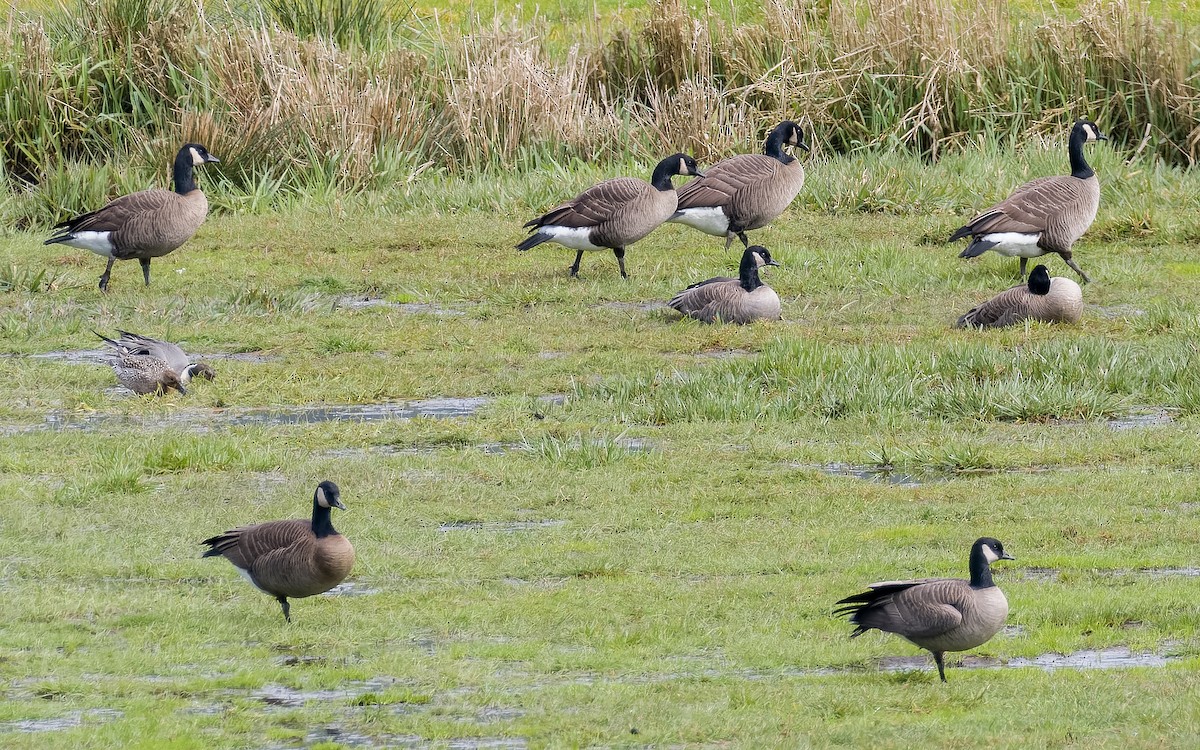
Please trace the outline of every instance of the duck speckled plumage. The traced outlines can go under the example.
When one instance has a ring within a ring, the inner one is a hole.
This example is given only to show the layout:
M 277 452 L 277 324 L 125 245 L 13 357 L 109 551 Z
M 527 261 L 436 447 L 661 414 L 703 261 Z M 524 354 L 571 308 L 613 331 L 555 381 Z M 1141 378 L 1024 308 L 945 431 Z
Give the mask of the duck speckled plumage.
M 838 600 L 834 615 L 848 615 L 850 622 L 856 626 L 852 638 L 874 629 L 896 634 L 933 653 L 941 680 L 945 683 L 944 652 L 962 651 L 977 647 L 991 639 L 1002 627 L 1008 615 L 1008 601 L 992 579 L 990 564 L 999 560 L 1015 559 L 1005 551 L 1001 541 L 983 536 L 972 545 L 969 560 L 971 580 L 940 578 L 879 582 L 868 585 L 870 590 Z
M 972 240 L 958 257 L 971 258 L 991 250 L 1006 256 L 1020 256 L 1020 277 L 1024 281 L 1027 259 L 1055 252 L 1086 282 L 1091 280 L 1072 259 L 1072 246 L 1088 229 L 1096 217 L 1100 198 L 1100 186 L 1095 173 L 1085 159 L 1083 147 L 1086 142 L 1107 140 L 1093 121 L 1079 120 L 1073 126 L 1068 144 L 1072 174 L 1037 178 L 1019 187 L 1005 200 L 982 212 L 952 235 L 950 241 L 968 237 Z
M 186 388 L 194 377 L 201 377 L 213 381 L 216 372 L 204 362 L 191 363 L 181 348 L 175 344 L 120 330 L 120 340 L 114 340 L 97 333 L 95 334 L 115 351 L 115 355 L 112 366 L 120 384 L 140 395 L 161 394 L 170 388 L 186 395 Z
M 569 274 L 577 277 L 583 252 L 611 249 L 618 261 L 622 277 L 627 277 L 624 259 L 627 246 L 643 238 L 673 215 L 677 205 L 677 196 L 671 178 L 676 175 L 701 175 L 693 158 L 679 152 L 662 160 L 654 169 L 650 183 L 636 178 L 624 177 L 611 179 L 598 183 L 571 200 L 526 223 L 524 227 L 531 228 L 531 235 L 516 246 L 522 252 L 545 242 L 555 242 L 578 252 Z
M 151 189 L 119 197 L 98 210 L 80 215 L 56 225 L 58 232 L 43 244 L 59 243 L 94 252 L 109 259 L 99 283 L 101 291 L 107 290 L 113 264 L 118 260 L 139 259 L 146 286 L 150 284 L 150 260 L 174 251 L 192 237 L 205 220 L 208 208 L 206 197 L 195 185 L 193 167 L 220 161 L 199 144 L 184 144 L 177 154 L 173 169 L 174 191 Z
M 229 560 L 252 585 L 275 598 L 280 603 L 286 621 L 290 622 L 290 605 L 287 599 L 308 597 L 328 591 L 346 578 L 355 563 L 355 551 L 349 540 L 334 529 L 330 516 L 332 507 L 345 510 L 337 485 L 330 481 L 322 481 L 314 493 L 311 521 L 300 519 L 273 521 L 237 528 L 202 541 L 211 548 L 203 553 L 203 557 L 222 556 Z
M 1081 288 L 1075 281 L 1062 277 L 1050 277 L 1046 266 L 1039 264 L 1030 275 L 1027 284 L 1018 285 L 1004 291 L 961 316 L 956 323 L 957 328 L 1003 327 L 1030 321 L 1039 321 L 1053 323 L 1078 323 L 1082 316 L 1083 305 Z

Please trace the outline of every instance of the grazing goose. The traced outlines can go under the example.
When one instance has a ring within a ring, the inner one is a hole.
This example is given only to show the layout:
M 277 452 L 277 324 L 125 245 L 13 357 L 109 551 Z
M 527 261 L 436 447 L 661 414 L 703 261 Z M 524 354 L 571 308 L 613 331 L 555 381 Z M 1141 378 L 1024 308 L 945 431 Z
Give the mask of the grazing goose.
M 784 212 L 804 186 L 805 174 L 801 161 L 783 151 L 786 144 L 809 151 L 798 125 L 791 121 L 784 121 L 774 128 L 767 137 L 762 154 L 745 154 L 731 157 L 705 170 L 705 175 L 680 189 L 677 211 L 668 221 L 686 224 L 707 234 L 726 237 L 727 252 L 735 236 L 749 247 L 746 231 L 764 227 Z
M 355 553 L 350 541 L 334 529 L 330 518 L 332 506 L 345 510 L 337 485 L 330 481 L 322 481 L 314 493 L 311 521 L 301 519 L 272 521 L 238 528 L 202 541 L 210 547 L 202 557 L 225 556 L 249 582 L 261 591 L 275 597 L 280 604 L 286 621 L 291 623 L 289 598 L 303 598 L 328 591 L 346 578 L 354 563 Z
M 945 683 L 944 652 L 963 651 L 982 645 L 997 633 L 1007 618 L 1008 604 L 1004 595 L 992 580 L 990 564 L 999 560 L 1013 560 L 998 540 L 984 536 L 973 543 L 969 560 L 971 580 L 940 578 L 872 583 L 868 591 L 839 600 L 835 615 L 849 615 L 849 621 L 857 626 L 850 638 L 856 637 L 873 628 L 899 635 L 933 654 L 941 680 Z
M 1073 125 L 1069 143 L 1071 175 L 1037 178 L 1019 187 L 1005 200 L 982 212 L 950 237 L 950 242 L 970 236 L 971 241 L 959 257 L 974 258 L 991 249 L 1007 257 L 1020 256 L 1020 279 L 1024 281 L 1027 259 L 1055 252 L 1087 283 L 1091 280 L 1072 259 L 1072 246 L 1092 224 L 1099 206 L 1100 186 L 1094 171 L 1084 157 L 1083 146 L 1085 142 L 1107 140 L 1095 123 L 1080 119 Z
M 649 183 L 637 178 L 624 177 L 605 180 L 589 188 L 575 198 L 526 223 L 524 227 L 531 228 L 531 235 L 516 246 L 521 252 L 551 240 L 578 252 L 569 274 L 576 278 L 584 251 L 611 249 L 618 261 L 621 275 L 627 278 L 624 258 L 627 246 L 643 238 L 673 215 L 677 205 L 677 196 L 671 178 L 676 175 L 702 175 L 692 157 L 678 153 L 662 160 L 655 168 Z
M 1001 327 L 1020 323 L 1029 320 L 1057 323 L 1076 323 L 1080 320 L 1083 308 L 1081 287 L 1071 279 L 1060 277 L 1050 277 L 1046 266 L 1039 264 L 1033 270 L 1026 285 L 1018 285 L 1004 291 L 961 316 L 956 323 L 957 328 L 976 327 Z
M 112 366 L 120 384 L 140 395 L 161 394 L 172 388 L 186 395 L 186 386 L 197 376 L 211 380 L 215 378 L 215 371 L 205 363 L 190 363 L 186 354 L 175 344 L 119 330 L 120 340 L 114 340 L 97 333 L 98 337 L 115 350 L 115 356 Z
M 675 295 L 668 303 L 670 307 L 689 317 L 709 323 L 718 322 L 745 324 L 758 320 L 777 320 L 781 318 L 781 307 L 778 295 L 760 280 L 758 270 L 762 266 L 778 266 L 767 249 L 761 246 L 750 246 L 744 252 L 740 263 L 738 279 L 719 277 L 696 283 Z
M 173 251 L 190 239 L 205 220 L 208 208 L 207 200 L 194 181 L 193 168 L 207 163 L 220 161 L 202 145 L 190 143 L 180 149 L 174 161 L 174 192 L 161 189 L 144 190 L 117 198 L 99 210 L 81 215 L 56 225 L 57 234 L 45 241 L 46 245 L 60 243 L 94 252 L 109 259 L 99 283 L 100 291 L 106 291 L 114 261 L 136 258 L 140 260 L 146 286 L 150 284 L 150 260 Z

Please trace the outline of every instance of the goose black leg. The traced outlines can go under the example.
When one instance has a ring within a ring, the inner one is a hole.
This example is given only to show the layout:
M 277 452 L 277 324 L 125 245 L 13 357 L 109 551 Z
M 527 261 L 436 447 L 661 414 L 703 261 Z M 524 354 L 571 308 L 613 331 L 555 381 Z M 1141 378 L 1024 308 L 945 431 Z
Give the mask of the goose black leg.
M 1085 274 L 1071 258 L 1064 258 L 1067 265 L 1071 268 L 1080 276 L 1084 283 L 1090 283 L 1091 279 Z
M 749 246 L 748 238 L 744 231 L 738 230 L 736 233 L 738 237 L 742 242 L 744 246 L 744 248 L 748 248 Z
M 576 258 L 573 264 L 570 268 L 570 277 L 577 277 L 581 261 L 584 254 L 582 250 L 578 250 Z
M 628 274 L 627 274 L 624 260 L 625 254 L 625 248 L 613 248 L 614 254 L 619 264 L 620 271 L 622 278 L 628 278 Z
M 944 653 L 939 651 L 934 651 L 933 654 L 938 670 L 940 678 L 943 683 L 947 682 L 944 669 Z
M 1026 279 L 1026 274 L 1027 258 L 1021 256 L 1020 260 L 1019 275 L 1019 280 L 1023 283 Z
M 111 270 L 115 262 L 115 258 L 110 257 L 105 270 L 99 280 L 99 288 L 101 292 L 106 292 L 109 284 Z
M 145 287 L 150 285 L 150 258 L 142 258 L 140 261 L 144 277 Z
M 285 596 L 276 596 L 277 600 L 281 605 L 284 616 L 287 623 L 291 623 L 290 614 L 290 605 Z

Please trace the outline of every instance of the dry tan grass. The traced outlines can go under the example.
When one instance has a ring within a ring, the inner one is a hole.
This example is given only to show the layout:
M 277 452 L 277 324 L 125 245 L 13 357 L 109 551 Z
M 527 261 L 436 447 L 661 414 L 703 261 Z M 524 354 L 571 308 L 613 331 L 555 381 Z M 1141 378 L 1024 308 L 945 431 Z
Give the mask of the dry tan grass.
M 533 159 L 652 157 L 679 149 L 710 162 L 736 151 L 756 150 L 766 129 L 785 118 L 802 121 L 818 152 L 900 147 L 936 158 L 946 151 L 974 147 L 980 134 L 1013 142 L 1055 131 L 1077 116 L 1093 116 L 1130 148 L 1188 165 L 1200 155 L 1200 30 L 1150 18 L 1139 4 L 1097 1 L 1082 8 L 1083 21 L 1016 22 L 997 0 L 967 5 L 949 0 L 833 0 L 827 4 L 770 0 L 762 23 L 734 28 L 709 13 L 694 15 L 681 0 L 657 0 L 648 6 L 643 24 L 630 28 L 589 27 L 591 36 L 551 47 L 533 27 L 506 20 L 469 22 L 466 34 L 432 25 L 407 47 L 344 47 L 319 39 L 303 39 L 261 18 L 208 17 L 194 0 L 87 0 L 73 26 L 9 13 L 0 31 L 0 81 L 13 91 L 12 106 L 0 122 L 2 173 L 30 182 L 62 160 L 90 160 L 124 145 L 137 164 L 159 169 L 182 139 L 203 141 L 226 160 L 225 178 L 250 182 L 264 175 L 293 186 L 313 177 L 347 190 L 404 177 L 387 171 L 437 166 L 453 171 L 518 165 Z

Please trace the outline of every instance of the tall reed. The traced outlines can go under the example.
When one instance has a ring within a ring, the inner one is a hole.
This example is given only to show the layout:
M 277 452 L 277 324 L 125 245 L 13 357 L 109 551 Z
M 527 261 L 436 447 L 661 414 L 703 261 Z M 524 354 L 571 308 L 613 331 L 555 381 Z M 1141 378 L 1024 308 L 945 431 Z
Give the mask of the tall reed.
M 369 23 L 338 31 L 338 18 L 367 0 L 286 0 L 249 12 L 208 13 L 200 0 L 84 0 L 67 14 L 29 15 L 10 10 L 0 31 L 0 207 L 16 224 L 39 224 L 93 204 L 93 179 L 85 190 L 60 176 L 102 164 L 119 176 L 109 191 L 165 182 L 170 155 L 182 140 L 201 140 L 224 160 L 206 175 L 220 182 L 218 205 L 244 209 L 291 196 L 329 196 L 388 187 L 432 170 L 449 174 L 611 160 L 650 162 L 662 153 L 685 148 L 707 161 L 758 146 L 766 129 L 782 118 L 799 119 L 825 153 L 909 152 L 931 158 L 1056 136 L 1078 115 L 1095 118 L 1130 156 L 1190 167 L 1200 153 L 1200 24 L 1158 19 L 1122 0 L 1084 3 L 1076 21 L 1057 14 L 1017 18 L 998 0 L 832 0 L 820 3 L 769 0 L 760 22 L 738 26 L 709 11 L 692 12 L 681 0 L 654 0 L 631 26 L 592 24 L 568 38 L 540 33 L 547 22 L 471 18 L 454 27 L 411 19 L 404 8 L 370 0 Z

